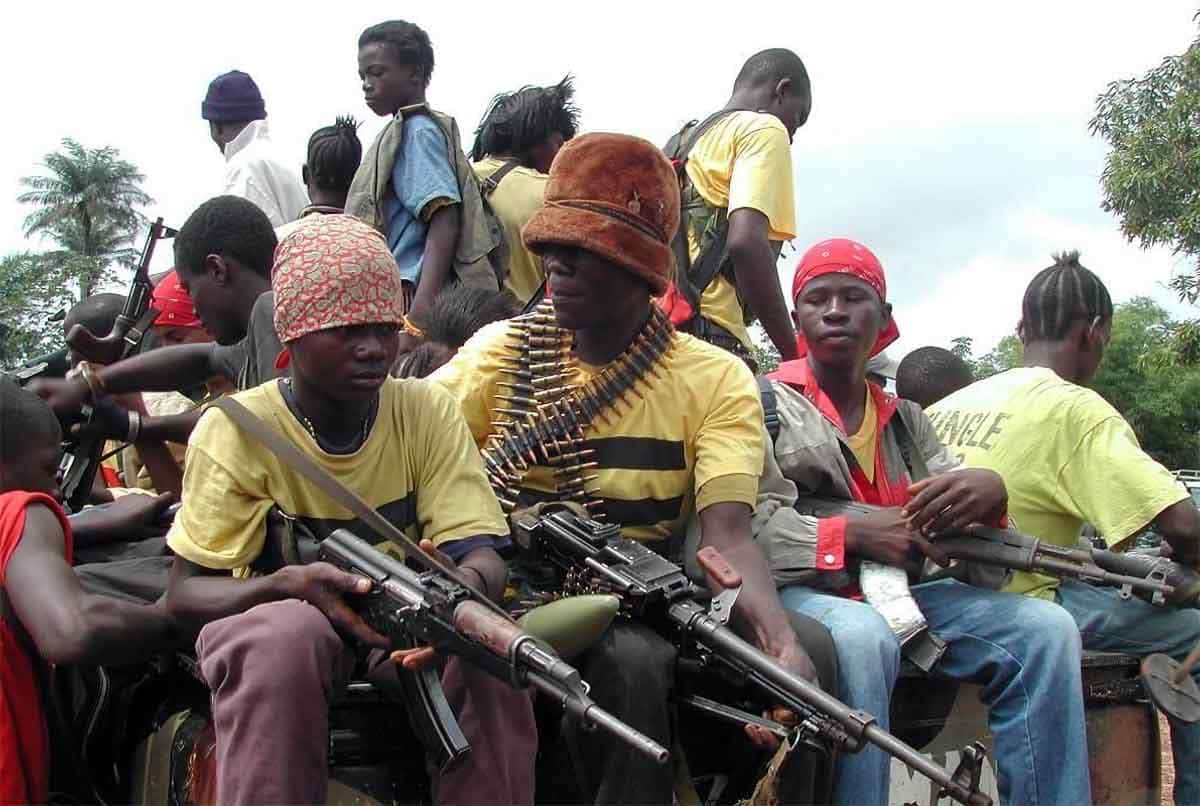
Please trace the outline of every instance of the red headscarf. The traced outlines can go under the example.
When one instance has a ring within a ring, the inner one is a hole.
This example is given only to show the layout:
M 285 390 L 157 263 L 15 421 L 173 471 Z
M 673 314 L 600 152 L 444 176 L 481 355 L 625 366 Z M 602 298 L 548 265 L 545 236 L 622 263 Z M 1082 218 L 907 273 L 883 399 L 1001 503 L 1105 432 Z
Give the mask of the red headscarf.
M 794 274 L 791 293 L 793 302 L 807 284 L 818 277 L 832 273 L 849 274 L 869 284 L 878 294 L 882 302 L 887 302 L 885 274 L 879 259 L 863 244 L 844 238 L 835 238 L 820 242 L 808 249 L 799 261 Z M 898 339 L 900 333 L 893 317 L 889 319 L 888 324 L 879 334 L 869 356 L 874 356 Z M 799 358 L 807 355 L 807 345 L 803 334 L 797 334 L 797 346 Z
M 169 273 L 165 275 L 154 289 L 152 295 L 152 306 L 160 312 L 153 323 L 155 326 L 170 327 L 199 328 L 203 327 L 196 313 L 192 300 L 180 283 L 176 270 L 172 269 Z

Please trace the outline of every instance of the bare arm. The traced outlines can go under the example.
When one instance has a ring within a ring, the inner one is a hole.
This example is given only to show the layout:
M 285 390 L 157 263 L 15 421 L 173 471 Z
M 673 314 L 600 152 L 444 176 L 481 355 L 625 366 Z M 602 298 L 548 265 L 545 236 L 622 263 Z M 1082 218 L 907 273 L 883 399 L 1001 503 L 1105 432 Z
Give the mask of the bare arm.
M 370 629 L 341 598 L 345 593 L 369 593 L 370 580 L 341 571 L 325 562 L 287 566 L 271 574 L 250 579 L 235 579 L 226 571 L 204 568 L 177 555 L 173 563 L 166 596 L 167 609 L 178 623 L 181 634 L 193 639 L 208 622 L 239 613 L 266 602 L 295 598 L 306 601 L 321 610 L 335 627 L 369 645 L 388 647 L 387 639 Z
M 178 498 L 169 491 L 155 496 L 136 494 L 125 495 L 103 506 L 90 507 L 69 517 L 76 546 L 82 547 L 105 544 L 117 541 L 136 541 L 163 535 L 167 531 L 163 519 L 166 510 Z
M 468 570 L 473 573 L 466 574 L 469 580 L 472 576 L 478 576 L 482 584 L 479 590 L 492 599 L 498 601 L 502 598 L 507 580 L 507 565 L 495 550 L 490 547 L 476 549 L 467 554 L 458 565 L 461 570 Z
M 197 408 L 186 412 L 158 417 L 145 417 L 142 421 L 140 439 L 153 442 L 173 442 L 186 445 L 204 410 L 203 408 Z M 139 451 L 141 446 L 139 441 Z
M 747 505 L 735 502 L 712 504 L 700 513 L 702 533 L 700 545 L 715 547 L 742 577 L 742 588 L 733 611 L 738 628 L 766 653 L 778 658 L 810 680 L 816 680 L 815 669 L 804 650 L 800 647 L 775 587 L 767 562 L 758 545 L 751 538 L 750 509 Z
M 182 468 L 164 442 L 156 442 L 138 442 L 136 446 L 155 490 L 161 493 L 172 493 L 176 501 L 182 497 Z
M 135 605 L 105 596 L 85 593 L 65 558 L 65 537 L 57 518 L 45 506 L 35 505 L 28 509 L 21 542 L 9 562 L 6 578 L 7 594 L 15 614 L 45 660 L 57 664 L 87 664 L 126 663 L 168 648 L 172 643 L 172 621 L 162 605 Z
M 452 267 L 462 226 L 461 213 L 461 204 L 455 203 L 442 206 L 434 212 L 429 222 L 421 268 L 420 280 L 409 315 L 416 324 L 424 324 L 423 317 L 434 298 L 450 280 Z
M 1170 506 L 1161 512 L 1154 522 L 1156 528 L 1170 546 L 1175 560 L 1193 567 L 1200 567 L 1200 511 L 1189 497 Z
M 795 333 L 780 286 L 776 266 L 776 257 L 768 236 L 768 219 L 762 212 L 750 208 L 739 208 L 729 215 L 727 250 L 732 261 L 738 288 L 762 323 L 769 337 L 785 362 L 797 358 Z
M 213 366 L 215 344 L 207 343 L 164 347 L 134 356 L 106 367 L 96 369 L 97 378 L 109 395 L 141 391 L 171 391 L 198 386 L 220 370 Z M 70 380 L 52 379 L 37 380 L 29 388 L 48 402 L 60 418 L 75 414 L 91 395 L 86 382 L 81 376 Z

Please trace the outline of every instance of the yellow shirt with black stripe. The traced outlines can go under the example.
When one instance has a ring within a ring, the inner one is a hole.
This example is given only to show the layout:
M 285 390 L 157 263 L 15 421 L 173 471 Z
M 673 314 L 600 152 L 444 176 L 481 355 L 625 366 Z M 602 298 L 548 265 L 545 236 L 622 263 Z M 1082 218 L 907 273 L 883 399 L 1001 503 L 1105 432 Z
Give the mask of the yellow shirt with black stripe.
M 390 379 L 381 387 L 378 413 L 365 443 L 352 454 L 335 455 L 324 452 L 287 406 L 275 380 L 236 395 L 235 399 L 302 450 L 414 540 L 425 536 L 444 549 L 454 541 L 477 536 L 507 536 L 507 525 L 484 474 L 481 459 L 451 396 L 427 381 Z M 219 409 L 207 409 L 188 442 L 181 507 L 167 538 L 169 546 L 180 556 L 205 568 L 234 570 L 236 576 L 249 576 L 249 566 L 263 550 L 266 515 L 273 504 L 304 521 L 322 539 L 337 528 L 349 528 L 387 552 L 403 556 L 400 549 L 373 532 L 261 444 L 246 435 Z
M 749 111 L 739 111 L 722 118 L 700 137 L 689 154 L 686 169 L 689 178 L 701 197 L 713 207 L 726 209 L 729 213 L 746 208 L 757 210 L 767 218 L 768 238 L 774 242 L 786 242 L 796 237 L 794 185 L 789 135 L 782 122 L 773 115 Z M 752 344 L 734 286 L 719 273 L 701 295 L 701 315 L 731 332 L 750 350 Z M 692 260 L 697 258 L 700 246 L 694 231 L 689 231 L 689 247 Z
M 598 493 L 609 521 L 620 524 L 626 537 L 651 541 L 667 539 L 680 531 L 691 513 L 721 502 L 742 502 L 753 508 L 763 464 L 763 414 L 756 381 L 745 365 L 727 352 L 678 332 L 658 366 L 659 379 L 648 375 L 609 415 L 610 424 L 599 418 L 585 430 L 586 446 L 595 451 L 596 469 L 586 471 L 598 477 L 587 486 Z M 445 387 L 459 402 L 477 444 L 482 447 L 493 430 L 498 382 L 511 379 L 500 371 L 505 358 L 517 355 L 508 322 L 497 322 L 484 328 L 430 378 Z M 555 488 L 549 469 L 535 466 L 522 483 L 532 500 L 549 497 Z M 569 383 L 582 385 L 605 368 L 571 362 Z
M 539 288 L 545 277 L 541 259 L 526 248 L 521 237 L 521 229 L 543 205 L 548 175 L 524 166 L 516 166 L 505 175 L 488 200 L 502 224 L 509 252 L 509 267 L 504 287 L 512 293 L 522 305 L 528 302 Z M 489 157 L 471 165 L 480 181 L 485 180 L 505 164 L 505 160 Z

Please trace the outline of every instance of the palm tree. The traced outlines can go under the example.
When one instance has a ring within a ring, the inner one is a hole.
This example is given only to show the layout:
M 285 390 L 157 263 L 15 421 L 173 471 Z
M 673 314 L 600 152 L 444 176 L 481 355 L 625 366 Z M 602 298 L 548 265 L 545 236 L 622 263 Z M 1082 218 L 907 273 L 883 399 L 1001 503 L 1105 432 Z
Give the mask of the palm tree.
M 59 246 L 64 259 L 81 266 L 77 278 L 82 298 L 90 295 L 97 284 L 106 279 L 113 263 L 131 265 L 137 257 L 131 241 L 145 224 L 145 218 L 136 208 L 154 202 L 140 187 L 145 178 L 133 163 L 120 159 L 117 148 L 88 149 L 71 138 L 62 140 L 62 150 L 46 155 L 43 165 L 47 174 L 22 178 L 20 183 L 29 190 L 18 196 L 18 202 L 37 206 L 24 221 L 26 236 L 44 235 Z

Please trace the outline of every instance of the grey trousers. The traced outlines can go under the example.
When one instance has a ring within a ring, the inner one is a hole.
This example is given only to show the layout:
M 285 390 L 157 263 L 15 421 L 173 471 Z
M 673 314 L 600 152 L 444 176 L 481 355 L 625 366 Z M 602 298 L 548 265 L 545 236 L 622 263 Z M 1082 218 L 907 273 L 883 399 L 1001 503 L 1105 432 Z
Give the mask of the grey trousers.
M 354 667 L 355 656 L 319 609 L 297 599 L 268 603 L 206 625 L 195 644 L 201 672 L 210 689 L 217 746 L 217 796 L 221 804 L 280 803 L 324 803 L 327 783 L 328 714 L 331 701 L 348 681 Z M 435 802 L 446 804 L 531 804 L 537 736 L 529 694 L 516 690 L 472 666 L 451 657 L 443 674 L 443 689 L 472 748 L 465 760 L 434 780 Z

